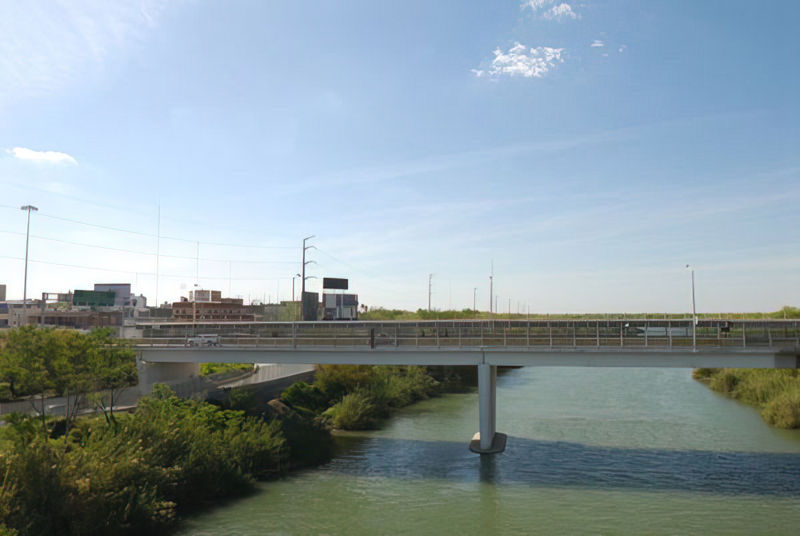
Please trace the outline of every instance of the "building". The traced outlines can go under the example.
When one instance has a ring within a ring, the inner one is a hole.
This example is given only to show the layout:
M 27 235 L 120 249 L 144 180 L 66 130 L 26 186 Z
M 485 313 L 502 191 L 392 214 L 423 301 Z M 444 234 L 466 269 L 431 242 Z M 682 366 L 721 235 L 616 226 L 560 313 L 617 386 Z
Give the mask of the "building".
M 2 302 L 6 301 L 6 285 L 4 284 L 0 284 L 0 302 Z
M 221 291 L 214 291 L 196 290 L 190 293 L 190 299 L 183 299 L 178 302 L 174 302 L 172 306 L 172 319 L 179 321 L 193 322 L 200 321 L 228 321 L 232 322 L 254 321 L 254 314 L 250 307 L 244 305 L 242 299 L 221 297 Z
M 198 289 L 189 292 L 189 301 L 204 302 L 221 302 L 222 300 L 221 291 L 215 290 L 211 290 Z
M 131 283 L 112 283 L 100 284 L 96 283 L 94 286 L 94 292 L 114 292 L 114 302 L 112 305 L 116 307 L 127 307 L 134 306 L 134 302 L 135 296 L 131 296 Z
M 88 330 L 104 327 L 120 327 L 123 323 L 123 310 L 107 311 L 83 310 L 48 310 L 38 310 L 27 314 L 26 320 L 29 325 L 35 325 L 53 327 L 70 328 Z
M 345 294 L 323 293 L 324 320 L 356 320 L 358 313 L 358 294 Z
M 45 308 L 45 304 L 40 300 L 34 300 L 28 299 L 26 303 L 21 300 L 8 300 L 0 304 L 0 327 L 16 327 L 32 323 L 28 319 Z

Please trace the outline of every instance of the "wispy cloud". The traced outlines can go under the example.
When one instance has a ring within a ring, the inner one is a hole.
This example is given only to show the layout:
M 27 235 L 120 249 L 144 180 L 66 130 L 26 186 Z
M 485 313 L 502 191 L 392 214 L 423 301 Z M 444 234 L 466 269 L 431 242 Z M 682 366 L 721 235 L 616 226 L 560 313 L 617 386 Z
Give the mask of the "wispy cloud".
M 568 3 L 561 3 L 549 9 L 542 14 L 543 18 L 550 20 L 556 20 L 560 21 L 566 19 L 576 19 L 580 17 L 572 8 Z
M 18 159 L 23 160 L 56 164 L 64 164 L 77 165 L 78 163 L 74 157 L 64 152 L 52 151 L 40 151 L 19 147 L 5 151 Z
M 133 43 L 141 42 L 155 25 L 167 4 L 165 0 L 117 0 L 113 2 L 95 2 L 91 0 L 72 0 L 68 2 L 3 2 L 0 7 L 0 105 L 7 105 L 19 98 L 47 94 L 66 86 L 90 72 L 100 69 L 117 53 Z
M 558 64 L 564 62 L 563 48 L 542 47 L 542 46 L 529 49 L 518 42 L 505 53 L 498 47 L 494 52 L 495 56 L 488 70 L 473 69 L 472 72 L 478 77 L 498 78 L 502 76 L 521 76 L 527 78 L 541 78 Z
M 580 16 L 569 3 L 561 2 L 556 4 L 556 0 L 525 0 L 520 7 L 523 9 L 529 9 L 535 13 L 541 11 L 541 17 L 547 20 L 555 20 L 560 21 L 566 19 L 570 19 L 574 20 L 580 18 Z
M 603 47 L 605 46 L 604 42 L 600 40 L 595 40 L 591 43 L 590 47 L 594 48 L 598 48 Z

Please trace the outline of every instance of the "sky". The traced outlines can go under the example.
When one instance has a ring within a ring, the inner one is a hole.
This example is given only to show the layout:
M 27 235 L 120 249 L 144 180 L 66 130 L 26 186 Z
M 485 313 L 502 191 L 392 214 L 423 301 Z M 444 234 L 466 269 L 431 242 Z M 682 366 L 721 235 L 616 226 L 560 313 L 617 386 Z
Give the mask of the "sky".
M 433 309 L 489 308 L 491 267 L 497 308 L 504 312 L 682 312 L 691 310 L 691 266 L 695 271 L 698 312 L 770 311 L 800 303 L 800 45 L 799 2 L 586 0 L 320 1 L 6 0 L 0 4 L 0 283 L 7 284 L 9 299 L 22 299 L 27 205 L 39 207 L 30 220 L 28 295 L 92 288 L 93 283 L 128 282 L 151 303 L 177 300 L 196 286 L 255 301 L 287 300 L 300 282 L 302 238 L 309 236 L 307 289 L 319 292 L 322 277 L 346 277 L 364 305 L 416 310 L 427 307 L 429 282 Z

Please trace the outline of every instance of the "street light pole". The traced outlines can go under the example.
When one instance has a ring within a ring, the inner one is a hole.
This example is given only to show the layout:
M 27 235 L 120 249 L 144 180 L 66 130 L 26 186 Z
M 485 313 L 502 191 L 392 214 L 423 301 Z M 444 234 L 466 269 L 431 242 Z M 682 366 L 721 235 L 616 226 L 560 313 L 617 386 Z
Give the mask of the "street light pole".
M 696 338 L 697 316 L 696 312 L 695 289 L 695 278 L 694 269 L 691 265 L 687 264 L 686 268 L 691 270 L 691 281 L 692 303 L 693 323 L 692 321 L 692 325 L 693 349 L 696 349 Z
M 429 274 L 428 291 L 428 305 L 427 310 L 430 311 L 431 309 L 431 298 L 432 278 L 433 274 L 431 273 Z
M 31 211 L 38 211 L 37 207 L 30 205 L 26 205 L 19 208 L 24 211 L 27 211 L 26 237 L 25 258 L 24 276 L 23 299 L 23 316 L 26 309 L 27 297 L 27 283 L 28 263 L 29 241 L 30 217 Z
M 493 293 L 493 262 L 492 260 L 491 266 L 491 270 L 489 279 L 490 283 L 489 288 L 489 310 L 490 316 L 493 311 L 493 302 L 494 298 Z
M 473 290 L 473 311 L 475 312 L 477 311 L 476 304 L 477 287 L 476 286 Z

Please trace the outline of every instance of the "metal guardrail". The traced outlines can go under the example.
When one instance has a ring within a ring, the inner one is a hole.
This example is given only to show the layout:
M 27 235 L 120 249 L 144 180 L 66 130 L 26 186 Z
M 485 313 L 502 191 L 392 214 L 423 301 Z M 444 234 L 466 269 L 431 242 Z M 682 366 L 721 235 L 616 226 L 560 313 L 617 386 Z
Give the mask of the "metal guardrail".
M 478 321 L 463 320 L 400 322 L 257 322 L 202 325 L 180 324 L 165 324 L 143 329 L 148 336 L 132 340 L 139 347 L 202 347 L 191 343 L 195 333 L 219 335 L 218 345 L 260 348 L 311 348 L 318 346 L 364 349 L 388 347 L 461 348 L 522 348 L 537 349 L 590 347 L 601 348 L 651 348 L 655 349 L 711 347 L 720 348 L 773 348 L 800 351 L 800 322 L 792 320 L 700 320 L 695 327 L 691 320 L 675 320 L 631 319 L 625 320 L 584 319 L 580 320 L 500 320 Z

